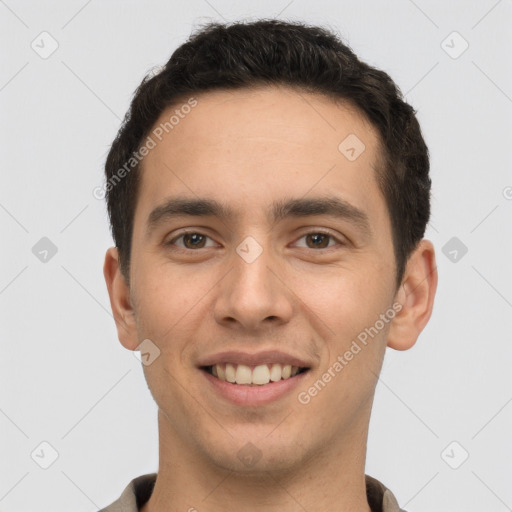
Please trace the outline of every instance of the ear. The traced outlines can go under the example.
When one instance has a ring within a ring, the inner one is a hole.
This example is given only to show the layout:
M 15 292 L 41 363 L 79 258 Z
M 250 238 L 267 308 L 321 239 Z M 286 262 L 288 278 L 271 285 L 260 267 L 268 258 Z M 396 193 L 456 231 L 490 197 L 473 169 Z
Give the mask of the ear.
M 399 303 L 402 307 L 392 321 L 389 329 L 387 346 L 397 350 L 406 350 L 412 347 L 431 316 L 438 278 L 434 247 L 430 240 L 422 239 L 408 260 L 402 283 L 395 297 L 395 302 Z
M 120 270 L 119 257 L 118 250 L 114 247 L 107 249 L 103 270 L 106 283 L 109 295 L 111 307 L 116 325 L 119 339 L 122 345 L 129 350 L 135 350 L 139 344 L 138 339 L 135 318 L 135 313 L 132 306 L 130 295 L 130 288 Z

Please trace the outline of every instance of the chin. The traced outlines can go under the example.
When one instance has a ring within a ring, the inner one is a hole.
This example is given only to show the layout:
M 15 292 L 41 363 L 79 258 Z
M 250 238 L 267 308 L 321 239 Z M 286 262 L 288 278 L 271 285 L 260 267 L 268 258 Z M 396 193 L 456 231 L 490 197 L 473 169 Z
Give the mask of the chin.
M 257 436 L 235 436 L 220 443 L 214 443 L 214 449 L 210 443 L 205 449 L 204 455 L 210 459 L 212 464 L 224 470 L 254 476 L 259 474 L 264 475 L 269 473 L 294 472 L 297 467 L 303 464 L 305 458 L 304 449 L 304 440 L 293 442 L 289 436 L 282 436 L 276 439 L 265 438 L 269 431 L 267 427 L 264 432 Z

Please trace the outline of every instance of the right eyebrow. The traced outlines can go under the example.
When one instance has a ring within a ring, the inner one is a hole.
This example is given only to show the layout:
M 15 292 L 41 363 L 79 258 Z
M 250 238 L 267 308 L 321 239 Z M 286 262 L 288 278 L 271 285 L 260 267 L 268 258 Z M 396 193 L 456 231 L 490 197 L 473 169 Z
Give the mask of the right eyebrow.
M 149 235 L 158 224 L 176 217 L 191 216 L 201 217 L 212 216 L 228 220 L 234 217 L 233 211 L 216 200 L 208 199 L 195 199 L 175 197 L 167 200 L 162 204 L 156 207 L 150 214 L 147 221 L 147 230 Z

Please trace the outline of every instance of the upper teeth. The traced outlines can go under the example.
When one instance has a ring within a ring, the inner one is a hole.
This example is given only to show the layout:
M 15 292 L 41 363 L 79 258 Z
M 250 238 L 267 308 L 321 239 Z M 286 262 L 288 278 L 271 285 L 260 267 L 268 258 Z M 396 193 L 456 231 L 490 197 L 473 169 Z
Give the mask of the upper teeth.
M 255 366 L 252 370 L 250 366 L 238 364 L 225 363 L 227 364 L 217 364 L 212 366 L 212 374 L 222 380 L 232 383 L 250 385 L 263 385 L 267 384 L 271 381 L 278 381 L 282 379 L 287 379 L 295 375 L 299 372 L 300 368 L 295 366 L 287 365 L 283 365 L 276 363 L 268 365 L 267 364 Z

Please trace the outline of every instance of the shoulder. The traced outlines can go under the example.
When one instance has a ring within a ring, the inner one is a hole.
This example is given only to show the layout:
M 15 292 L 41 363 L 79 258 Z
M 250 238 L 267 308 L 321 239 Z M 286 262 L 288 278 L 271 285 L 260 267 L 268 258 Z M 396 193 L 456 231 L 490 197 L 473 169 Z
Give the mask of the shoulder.
M 153 490 L 157 475 L 156 472 L 135 477 L 126 487 L 118 499 L 106 507 L 101 509 L 99 512 L 139 512 L 139 510 L 149 499 Z
M 368 475 L 365 474 L 367 495 L 368 502 L 373 512 L 407 512 L 400 508 L 397 500 L 391 490 L 378 480 Z

